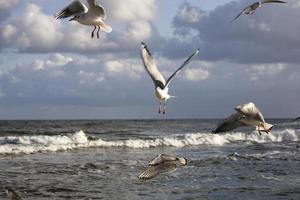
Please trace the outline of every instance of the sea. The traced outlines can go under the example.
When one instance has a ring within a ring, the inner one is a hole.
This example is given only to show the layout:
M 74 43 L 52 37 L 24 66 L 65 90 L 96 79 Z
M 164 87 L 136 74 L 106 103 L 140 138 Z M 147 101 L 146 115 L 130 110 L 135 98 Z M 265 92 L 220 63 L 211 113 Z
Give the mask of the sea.
M 300 200 L 300 121 L 289 119 L 271 119 L 266 121 L 275 124 L 272 133 L 259 135 L 252 127 L 239 129 L 231 132 L 216 134 L 210 133 L 221 120 L 171 120 L 163 119 L 161 120 L 90 120 L 0 121 L 0 199 L 7 199 L 5 194 L 4 187 L 10 187 L 18 193 L 24 200 L 62 200 L 66 199 L 79 200 L 114 199 L 129 200 L 133 199 L 158 200 L 168 199 L 173 200 L 211 199 L 216 200 L 249 199 L 257 200 L 262 199 L 275 200 L 279 199 Z M 167 154 L 186 157 L 188 161 L 188 166 L 179 167 L 176 171 L 164 174 L 147 181 L 140 180 L 136 177 L 146 168 L 150 160 L 160 154 Z

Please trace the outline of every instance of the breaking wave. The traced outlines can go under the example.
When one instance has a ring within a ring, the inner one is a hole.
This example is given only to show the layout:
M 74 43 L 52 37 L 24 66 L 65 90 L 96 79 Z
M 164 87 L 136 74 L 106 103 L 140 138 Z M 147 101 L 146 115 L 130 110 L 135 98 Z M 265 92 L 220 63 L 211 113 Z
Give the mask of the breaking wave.
M 81 148 L 88 148 L 92 147 L 105 148 L 150 148 L 167 146 L 165 147 L 182 147 L 186 146 L 209 145 L 221 146 L 241 142 L 268 143 L 275 142 L 296 141 L 300 141 L 300 130 L 288 129 L 278 131 L 274 131 L 270 134 L 259 135 L 255 132 L 251 133 L 243 133 L 239 132 L 223 134 L 199 133 L 194 133 L 175 135 L 161 137 L 154 139 L 139 139 L 115 140 L 109 141 L 101 139 L 96 139 L 90 140 L 88 136 L 82 131 L 77 132 L 71 135 L 63 136 L 60 135 L 56 136 L 12 136 L 0 137 L 0 154 L 18 154 L 22 153 L 27 154 L 39 152 L 50 152 L 63 151 Z

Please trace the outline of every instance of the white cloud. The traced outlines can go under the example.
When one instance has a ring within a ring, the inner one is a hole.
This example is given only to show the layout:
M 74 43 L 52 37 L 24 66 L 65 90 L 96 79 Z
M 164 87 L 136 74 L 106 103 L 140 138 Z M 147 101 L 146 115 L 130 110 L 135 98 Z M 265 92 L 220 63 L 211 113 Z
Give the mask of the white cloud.
M 201 12 L 197 9 L 192 7 L 187 4 L 184 4 L 182 8 L 179 12 L 178 16 L 181 20 L 186 22 L 187 23 L 195 23 L 199 21 L 204 14 L 205 13 Z
M 201 68 L 189 68 L 187 69 L 186 69 L 184 74 L 186 79 L 192 81 L 202 81 L 208 79 L 210 76 L 210 72 L 208 70 Z
M 105 67 L 108 74 L 109 75 L 115 77 L 121 78 L 128 77 L 131 79 L 140 79 L 141 75 L 144 71 L 144 70 L 140 61 L 132 60 L 130 60 L 126 59 L 128 60 L 110 61 L 105 62 Z
M 133 20 L 122 22 L 122 29 L 119 33 L 117 28 L 113 33 L 109 34 L 102 32 L 100 39 L 92 39 L 90 37 L 93 27 L 83 26 L 76 22 L 70 22 L 63 20 L 56 20 L 53 16 L 43 13 L 42 8 L 34 4 L 27 4 L 20 16 L 15 16 L 10 19 L 6 25 L 0 26 L 0 42 L 6 47 L 13 47 L 20 51 L 33 53 L 66 52 L 95 53 L 99 52 L 110 53 L 120 51 L 120 46 L 122 46 L 122 52 L 131 51 L 137 47 L 141 40 L 145 40 L 154 37 L 152 33 L 152 26 L 149 22 L 155 14 L 154 10 L 155 4 L 155 0 L 144 2 L 136 2 L 132 0 L 133 4 L 130 4 L 122 2 L 115 3 L 112 7 L 120 6 L 121 10 L 126 8 L 134 17 L 123 17 L 132 19 Z M 147 11 L 144 11 L 144 7 L 148 7 Z M 112 6 L 112 2 L 106 3 Z M 134 10 L 140 10 L 138 12 Z M 126 4 L 127 6 L 123 8 Z M 112 8 L 108 10 L 113 10 Z
M 118 20 L 134 21 L 135 20 L 150 20 L 154 18 L 156 13 L 156 0 L 148 0 L 144 1 L 138 0 L 128 0 L 124 1 L 116 0 L 103 0 L 102 2 L 106 9 L 108 16 L 110 16 Z
M 134 40 L 135 41 L 138 43 L 138 42 L 143 41 L 150 38 L 151 37 L 152 29 L 151 25 L 147 21 L 143 21 L 139 20 L 132 23 L 131 24 L 127 31 L 124 35 L 122 40 L 126 42 L 127 43 L 132 44 Z
M 33 64 L 34 68 L 40 70 L 38 69 L 42 69 L 50 67 L 60 67 L 65 65 L 73 61 L 73 58 L 62 55 L 64 54 L 55 53 L 48 58 L 50 59 L 44 60 L 35 60 Z

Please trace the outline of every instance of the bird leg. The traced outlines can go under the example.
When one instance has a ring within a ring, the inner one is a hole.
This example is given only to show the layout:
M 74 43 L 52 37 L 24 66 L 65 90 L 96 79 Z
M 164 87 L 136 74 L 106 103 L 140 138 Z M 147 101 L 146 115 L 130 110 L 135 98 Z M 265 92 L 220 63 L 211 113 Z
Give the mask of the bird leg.
M 100 26 L 98 26 L 97 37 L 99 39 Z
M 161 101 L 160 103 L 158 113 L 160 114 L 162 110 L 161 107 Z
M 92 31 L 91 38 L 95 37 L 94 36 L 94 31 L 96 30 L 96 26 L 94 26 L 94 30 Z
M 166 114 L 166 103 L 164 101 L 163 106 L 163 114 Z

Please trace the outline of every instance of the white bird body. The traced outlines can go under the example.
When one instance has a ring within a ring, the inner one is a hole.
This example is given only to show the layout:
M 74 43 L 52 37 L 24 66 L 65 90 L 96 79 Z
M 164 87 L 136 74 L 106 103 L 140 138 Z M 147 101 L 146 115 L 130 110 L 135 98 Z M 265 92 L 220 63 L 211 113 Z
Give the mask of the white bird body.
M 181 69 L 189 63 L 193 57 L 199 53 L 199 50 L 197 50 L 170 76 L 167 80 L 167 82 L 165 79 L 158 69 L 156 65 L 155 61 L 145 43 L 142 42 L 141 47 L 141 55 L 144 66 L 154 83 L 155 87 L 155 95 L 158 99 L 160 102 L 159 113 L 165 114 L 166 112 L 165 107 L 166 101 L 175 96 L 172 96 L 168 94 L 170 81 L 175 75 L 181 71 Z
M 112 31 L 112 27 L 109 25 L 105 23 L 106 15 L 106 13 L 104 7 L 98 4 L 97 4 L 96 0 L 87 0 L 88 4 L 88 7 L 84 4 L 78 0 L 75 0 L 70 4 L 55 15 L 56 18 L 59 19 L 70 17 L 74 17 L 69 20 L 70 21 L 76 21 L 81 24 L 83 25 L 90 26 L 94 26 L 94 29 L 92 33 L 92 39 L 94 36 L 94 32 L 98 26 L 97 36 L 99 39 L 99 33 L 100 29 L 104 30 L 105 32 L 109 33 Z
M 173 97 L 168 94 L 168 87 L 166 87 L 163 89 L 162 89 L 159 87 L 157 87 L 155 91 L 155 94 L 159 101 L 163 101 L 166 102 L 169 98 Z

